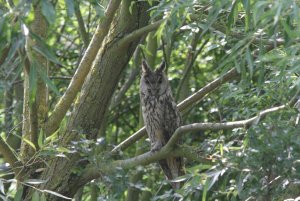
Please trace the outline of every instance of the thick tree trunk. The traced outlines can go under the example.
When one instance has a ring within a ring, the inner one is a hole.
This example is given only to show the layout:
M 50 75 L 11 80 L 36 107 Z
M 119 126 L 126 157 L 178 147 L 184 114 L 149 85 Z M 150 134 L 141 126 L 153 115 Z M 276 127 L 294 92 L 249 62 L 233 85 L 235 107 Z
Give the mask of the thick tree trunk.
M 121 73 L 127 64 L 137 46 L 140 39 L 126 43 L 122 43 L 121 47 L 119 42 L 126 35 L 148 24 L 149 17 L 147 12 L 148 6 L 145 2 L 141 2 L 135 1 L 134 5 L 131 0 L 124 0 L 118 13 L 115 17 L 109 33 L 103 43 L 90 72 L 84 83 L 78 103 L 76 105 L 61 141 L 61 146 L 67 147 L 71 141 L 75 141 L 83 137 L 90 139 L 95 139 L 103 121 L 105 113 L 108 108 L 111 98 L 118 82 Z M 42 173 L 41 178 L 48 181 L 40 186 L 39 188 L 53 191 L 68 197 L 73 197 L 78 189 L 85 183 L 77 180 L 80 178 L 74 173 L 72 173 L 72 169 L 77 166 L 80 158 L 80 154 L 72 154 L 65 158 L 56 158 L 50 161 L 45 171 Z M 46 199 L 52 201 L 63 199 L 52 194 L 46 194 Z M 32 192 L 28 192 L 25 200 L 31 200 L 31 196 Z M 128 11 L 130 6 L 132 6 L 132 12 Z

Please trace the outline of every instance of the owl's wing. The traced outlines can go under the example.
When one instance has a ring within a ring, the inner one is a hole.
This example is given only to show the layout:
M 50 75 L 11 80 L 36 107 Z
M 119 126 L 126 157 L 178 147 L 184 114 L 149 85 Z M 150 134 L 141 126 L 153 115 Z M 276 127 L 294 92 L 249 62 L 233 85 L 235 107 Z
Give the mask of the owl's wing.
M 175 131 L 181 124 L 181 117 L 178 109 L 176 103 L 172 101 L 173 102 L 168 102 L 167 101 L 166 106 L 164 109 L 164 115 L 165 119 L 164 124 L 165 133 L 166 133 L 168 140 L 166 141 L 168 141 Z

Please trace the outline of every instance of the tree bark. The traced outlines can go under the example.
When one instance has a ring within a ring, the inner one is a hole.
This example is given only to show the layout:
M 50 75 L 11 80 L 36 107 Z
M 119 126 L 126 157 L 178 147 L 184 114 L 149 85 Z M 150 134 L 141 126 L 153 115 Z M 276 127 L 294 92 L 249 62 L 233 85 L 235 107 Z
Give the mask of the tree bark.
M 120 9 L 114 20 L 109 32 L 102 45 L 97 55 L 93 66 L 84 84 L 78 101 L 68 123 L 67 128 L 59 145 L 67 147 L 73 141 L 79 140 L 81 138 L 95 139 L 99 130 L 102 125 L 105 113 L 108 107 L 122 71 L 126 66 L 138 44 L 140 37 L 127 43 L 122 40 L 126 35 L 148 24 L 149 16 L 147 10 L 149 5 L 144 2 L 127 0 L 123 1 Z M 81 158 L 79 154 L 75 153 L 65 158 L 56 158 L 50 161 L 46 169 L 42 174 L 40 178 L 47 180 L 47 182 L 39 186 L 40 189 L 47 189 L 68 197 L 73 197 L 77 191 L 83 184 L 78 181 L 79 176 L 71 172 Z M 52 194 L 46 194 L 47 200 L 53 201 L 64 199 Z M 32 192 L 27 194 L 24 200 L 31 200 Z M 132 12 L 128 11 L 130 6 L 132 7 Z M 118 41 L 122 41 L 121 45 Z

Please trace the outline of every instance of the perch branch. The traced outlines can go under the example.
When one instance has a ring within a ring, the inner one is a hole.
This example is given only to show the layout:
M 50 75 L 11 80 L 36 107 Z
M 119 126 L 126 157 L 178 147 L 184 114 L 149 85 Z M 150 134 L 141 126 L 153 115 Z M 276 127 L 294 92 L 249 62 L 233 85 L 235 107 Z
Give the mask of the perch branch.
M 111 0 L 108 5 L 105 14 L 104 18 L 102 22 L 97 28 L 89 45 L 80 63 L 78 68 L 75 73 L 67 89 L 56 105 L 52 114 L 48 120 L 45 124 L 44 129 L 46 135 L 49 135 L 56 131 L 60 123 L 64 117 L 67 111 L 70 107 L 79 90 L 80 90 L 87 75 L 90 69 L 98 51 L 100 49 L 102 42 L 104 38 L 107 34 L 111 23 L 116 11 L 120 4 L 121 0 Z
M 182 126 L 176 129 L 173 135 L 168 142 L 163 148 L 156 152 L 152 152 L 150 151 L 140 155 L 127 159 L 114 161 L 108 164 L 102 164 L 100 168 L 88 168 L 86 172 L 82 177 L 81 181 L 87 182 L 93 179 L 97 178 L 101 176 L 101 171 L 113 171 L 117 167 L 127 168 L 131 168 L 135 167 L 139 165 L 146 165 L 165 158 L 172 156 L 181 156 L 189 158 L 193 160 L 201 161 L 205 163 L 211 163 L 211 160 L 201 157 L 201 153 L 192 153 L 196 151 L 184 145 L 177 145 L 179 138 L 185 134 L 191 132 L 209 130 L 225 130 L 229 129 L 238 128 L 248 127 L 259 122 L 263 118 L 267 115 L 271 113 L 276 112 L 285 108 L 291 106 L 292 102 L 290 103 L 276 107 L 271 108 L 264 110 L 260 112 L 255 116 L 251 118 L 245 120 L 229 122 L 225 123 L 196 123 Z
M 229 129 L 238 128 L 248 127 L 259 122 L 263 118 L 267 115 L 271 113 L 276 112 L 285 108 L 290 105 L 289 104 L 283 105 L 264 110 L 260 112 L 255 116 L 251 118 L 245 120 L 229 122 L 225 123 L 196 123 L 183 126 L 177 128 L 175 132 L 172 136 L 168 142 L 162 149 L 157 152 L 153 153 L 154 152 L 148 152 L 144 154 L 128 159 L 116 161 L 112 162 L 115 166 L 119 166 L 125 168 L 130 168 L 139 165 L 145 165 L 150 163 L 170 156 L 170 153 L 177 156 L 181 152 L 174 152 L 174 148 L 179 139 L 182 135 L 192 131 L 215 130 L 225 130 Z
M 224 83 L 235 79 L 238 75 L 236 69 L 232 69 L 227 72 L 227 73 L 211 82 L 202 88 L 197 92 L 187 98 L 177 105 L 178 108 L 180 112 L 184 111 L 185 110 L 190 106 L 198 102 L 204 98 L 207 94 L 213 91 Z M 112 150 L 112 153 L 116 153 L 119 150 L 123 150 L 125 149 L 138 140 L 143 137 L 146 133 L 145 127 L 143 127 L 118 145 Z

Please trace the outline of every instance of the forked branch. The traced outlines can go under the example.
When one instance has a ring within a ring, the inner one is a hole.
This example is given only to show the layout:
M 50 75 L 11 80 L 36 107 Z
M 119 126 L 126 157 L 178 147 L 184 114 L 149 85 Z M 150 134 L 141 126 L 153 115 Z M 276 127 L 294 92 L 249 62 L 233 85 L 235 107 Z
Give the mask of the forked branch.
M 49 118 L 45 125 L 44 130 L 47 136 L 56 131 L 60 123 L 73 102 L 78 92 L 81 88 L 86 77 L 90 69 L 98 51 L 100 48 L 103 40 L 107 34 L 109 30 L 110 25 L 117 10 L 120 4 L 121 0 L 111 0 L 108 5 L 105 14 L 104 18 L 102 22 L 97 28 L 89 45 L 80 63 L 78 68 L 73 76 L 67 89 L 56 105 L 54 110 L 52 114 Z

